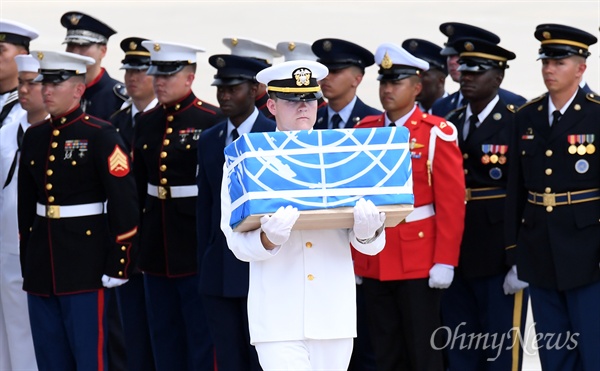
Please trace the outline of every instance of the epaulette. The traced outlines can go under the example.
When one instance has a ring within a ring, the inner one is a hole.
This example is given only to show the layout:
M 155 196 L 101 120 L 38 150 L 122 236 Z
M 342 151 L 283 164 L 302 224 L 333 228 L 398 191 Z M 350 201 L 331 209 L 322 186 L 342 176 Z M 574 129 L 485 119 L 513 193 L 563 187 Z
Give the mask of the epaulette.
M 87 123 L 99 126 L 102 126 L 107 124 L 111 126 L 113 125 L 110 122 L 105 120 L 88 114 L 84 114 L 81 119 L 83 121 Z
M 600 104 L 600 96 L 597 95 L 593 93 L 589 93 L 585 95 L 588 100 L 598 104 Z
M 124 84 L 118 83 L 113 86 L 113 91 L 118 97 L 124 101 L 128 100 L 129 99 L 129 95 L 128 97 Z
M 455 126 L 451 123 L 447 121 L 443 118 L 437 116 L 424 113 L 422 116 L 422 121 L 433 126 L 432 130 L 435 130 L 438 137 L 446 141 L 452 141 L 456 140 L 457 136 L 457 131 Z
M 378 123 L 382 121 L 383 121 L 383 115 L 380 114 L 376 115 L 366 116 L 358 122 L 356 124 L 353 128 L 359 128 L 367 125 L 373 123 Z
M 109 118 L 109 120 L 111 120 L 118 115 L 123 112 L 127 114 L 131 113 L 131 111 L 132 103 L 130 104 L 125 106 L 120 109 L 112 114 L 111 115 Z
M 520 111 L 522 109 L 527 106 L 537 102 L 545 98 L 546 97 L 546 93 L 538 97 L 534 98 L 531 100 L 525 103 L 516 110 L 516 112 Z
M 511 112 L 511 113 L 515 113 L 518 109 L 519 108 L 514 106 L 516 105 L 512 104 L 507 104 L 506 106 L 507 110 Z

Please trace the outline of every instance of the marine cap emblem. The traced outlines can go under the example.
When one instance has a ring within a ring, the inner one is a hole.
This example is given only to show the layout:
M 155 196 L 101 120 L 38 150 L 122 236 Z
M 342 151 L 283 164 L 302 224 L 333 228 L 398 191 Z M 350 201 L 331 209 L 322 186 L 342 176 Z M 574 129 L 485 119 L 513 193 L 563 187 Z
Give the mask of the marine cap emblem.
M 161 50 L 161 48 L 160 44 L 156 43 L 155 43 L 153 48 L 155 52 L 156 51 L 157 52 Z
M 289 42 L 288 46 L 288 50 L 291 51 L 293 51 L 296 47 L 295 43 L 293 42 Z

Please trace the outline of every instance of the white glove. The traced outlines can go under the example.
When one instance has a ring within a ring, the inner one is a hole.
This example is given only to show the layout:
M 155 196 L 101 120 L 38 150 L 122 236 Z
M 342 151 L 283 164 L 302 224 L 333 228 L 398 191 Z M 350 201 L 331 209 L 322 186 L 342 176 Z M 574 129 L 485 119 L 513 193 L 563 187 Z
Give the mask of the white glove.
M 506 295 L 510 295 L 514 294 L 523 289 L 529 287 L 528 283 L 520 280 L 518 278 L 516 265 L 513 265 L 506 275 L 503 285 L 503 290 Z
M 270 242 L 278 246 L 283 244 L 288 240 L 293 226 L 300 215 L 298 209 L 289 205 L 284 208 L 282 205 L 272 216 L 265 215 L 260 219 L 261 223 L 261 228 Z
M 121 285 L 129 281 L 127 280 L 129 279 L 123 279 L 111 277 L 107 276 L 108 275 L 103 275 L 101 280 L 104 287 L 109 288 L 113 288 Z
M 429 287 L 439 289 L 445 289 L 449 287 L 452 282 L 454 275 L 454 267 L 450 265 L 437 263 L 432 266 L 429 272 Z
M 355 236 L 358 240 L 367 240 L 373 238 L 378 230 L 383 226 L 386 218 L 385 213 L 380 213 L 372 201 L 361 198 L 356 202 L 354 209 L 354 224 L 353 229 Z

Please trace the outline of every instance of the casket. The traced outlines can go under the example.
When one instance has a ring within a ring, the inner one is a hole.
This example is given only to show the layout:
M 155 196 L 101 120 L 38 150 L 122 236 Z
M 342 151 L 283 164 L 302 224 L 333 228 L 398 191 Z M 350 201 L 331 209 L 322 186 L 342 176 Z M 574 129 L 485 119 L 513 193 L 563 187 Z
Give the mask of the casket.
M 245 134 L 225 148 L 226 173 L 229 181 L 228 188 L 231 199 L 231 213 L 230 224 L 235 231 L 248 231 L 260 227 L 260 217 L 266 214 L 272 214 L 281 206 L 291 205 L 299 209 L 301 215 L 293 229 L 326 229 L 349 228 L 353 227 L 353 207 L 358 199 L 363 197 L 377 205 L 379 210 L 386 213 L 386 227 L 394 226 L 401 222 L 413 209 L 414 198 L 412 188 L 411 159 L 409 145 L 409 131 L 403 127 L 373 128 L 271 132 Z

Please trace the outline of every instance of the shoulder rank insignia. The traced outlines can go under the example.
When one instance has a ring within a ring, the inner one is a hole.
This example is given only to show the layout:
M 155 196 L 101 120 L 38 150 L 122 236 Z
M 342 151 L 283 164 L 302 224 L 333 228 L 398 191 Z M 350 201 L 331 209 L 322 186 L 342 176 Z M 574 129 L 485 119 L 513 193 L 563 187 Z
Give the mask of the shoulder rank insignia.
M 123 177 L 127 175 L 130 171 L 129 162 L 127 156 L 119 146 L 115 144 L 115 148 L 108 158 L 109 173 L 116 177 Z

